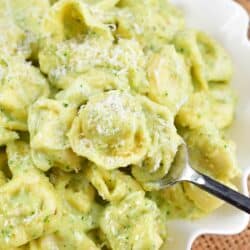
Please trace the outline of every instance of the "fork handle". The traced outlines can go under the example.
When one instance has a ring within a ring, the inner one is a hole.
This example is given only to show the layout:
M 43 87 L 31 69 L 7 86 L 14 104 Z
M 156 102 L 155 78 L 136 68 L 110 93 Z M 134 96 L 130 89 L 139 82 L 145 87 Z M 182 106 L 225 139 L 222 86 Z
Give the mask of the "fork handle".
M 250 198 L 238 192 L 237 192 L 230 188 L 222 184 L 207 176 L 196 171 L 194 171 L 192 178 L 189 179 L 189 183 L 190 182 L 196 185 L 202 189 L 208 192 L 234 206 L 249 214 L 250 214 Z

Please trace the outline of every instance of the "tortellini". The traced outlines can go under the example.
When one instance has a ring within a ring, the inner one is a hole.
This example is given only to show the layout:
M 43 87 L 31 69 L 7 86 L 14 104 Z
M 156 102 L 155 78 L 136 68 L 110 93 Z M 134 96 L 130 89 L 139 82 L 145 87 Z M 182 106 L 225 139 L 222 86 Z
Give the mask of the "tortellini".
M 196 128 L 201 127 L 209 123 L 213 123 L 218 129 L 223 129 L 229 126 L 232 122 L 234 117 L 235 97 L 234 93 L 226 86 L 219 84 L 212 83 L 209 92 L 204 92 L 202 91 L 193 93 L 185 104 L 181 108 L 177 113 L 176 122 L 178 126 L 184 127 L 192 129 Z
M 198 92 L 192 93 L 192 94 L 188 100 L 181 108 L 177 114 L 176 119 L 176 124 L 181 127 L 188 128 L 192 129 L 201 127 L 205 124 L 210 122 L 213 117 L 211 117 L 210 112 L 211 109 L 210 94 L 206 92 L 200 91 L 202 92 Z
M 87 35 L 89 31 L 97 34 L 109 36 L 109 31 L 106 26 L 99 22 L 97 20 L 91 13 L 87 5 L 83 1 L 79 0 L 62 0 L 57 3 L 50 9 L 48 14 L 43 20 L 42 26 L 42 31 L 53 41 L 58 42 L 72 39 Z
M 181 137 L 177 133 L 174 123 L 173 116 L 166 107 L 156 104 L 144 97 L 141 97 L 140 100 L 142 104 L 144 113 L 145 113 L 147 125 L 151 140 L 151 144 L 149 149 L 146 155 L 142 161 L 138 164 L 134 165 L 132 169 L 132 173 L 138 181 L 142 182 L 145 189 L 150 189 L 155 186 L 149 182 L 161 179 L 165 175 L 166 175 L 169 169 L 177 151 L 178 147 L 182 142 Z
M 150 142 L 149 134 L 146 125 L 146 121 L 139 102 L 135 97 L 128 93 L 123 93 L 119 91 L 111 91 L 106 93 L 101 94 L 91 97 L 88 103 L 80 109 L 78 116 L 74 120 L 70 131 L 68 134 L 71 146 L 76 153 L 87 158 L 96 164 L 106 169 L 113 169 L 137 163 L 143 159 L 147 152 Z
M 211 103 L 210 106 L 211 110 L 210 111 L 210 116 L 212 119 L 217 128 L 222 129 L 223 129 L 231 125 L 233 121 L 235 114 L 236 95 L 232 89 L 231 89 L 227 86 L 220 84 L 211 83 L 210 88 Z
M 112 79 L 113 83 L 113 88 L 118 89 L 123 89 L 131 87 L 141 92 L 146 92 L 148 88 L 148 84 L 145 71 L 143 70 L 146 66 L 146 61 L 144 57 L 142 49 L 137 41 L 133 40 L 121 39 L 115 44 L 108 40 L 107 43 L 103 42 L 103 38 L 96 37 L 92 38 L 91 36 L 86 38 L 80 43 L 74 40 L 69 40 L 56 44 L 50 44 L 44 47 L 39 54 L 39 62 L 41 66 L 41 71 L 48 75 L 51 82 L 56 88 L 63 89 L 69 88 L 72 82 L 80 76 L 88 82 L 89 78 L 88 74 L 96 70 L 100 76 L 104 73 L 105 75 L 109 74 L 108 81 L 103 81 L 103 91 L 110 86 L 109 79 Z
M 127 195 L 132 192 L 134 192 L 142 190 L 142 189 L 138 183 L 131 177 L 125 174 L 118 170 L 110 171 L 100 168 L 92 164 L 92 165 L 87 168 L 86 172 L 85 172 L 87 177 L 93 186 L 97 189 L 98 193 L 102 198 L 102 199 L 107 200 L 112 202 L 114 201 L 118 201 L 122 199 Z
M 112 39 L 111 34 L 108 28 L 93 17 L 87 5 L 79 0 L 62 0 L 55 4 L 50 10 L 48 14 L 44 19 L 42 25 L 42 33 L 45 33 L 41 43 L 41 50 L 39 54 L 39 61 L 42 72 L 48 74 L 50 81 L 56 86 L 62 88 L 66 83 L 68 86 L 67 76 L 73 74 L 86 71 L 89 68 L 93 68 L 93 63 L 99 63 L 103 62 L 101 59 L 97 60 L 93 60 L 101 53 L 107 56 L 108 50 L 112 43 Z M 95 47 L 95 51 L 91 49 Z
M 1 55 L 0 58 L 0 103 L 0 125 L 8 129 L 12 130 L 16 130 L 27 131 L 27 123 L 28 109 L 31 104 L 35 102 L 38 98 L 45 97 L 49 95 L 49 87 L 47 82 L 39 70 L 28 63 L 24 61 L 22 57 L 7 56 Z
M 26 48 L 25 43 L 26 37 L 23 31 L 17 26 L 14 23 L 10 18 L 6 17 L 4 21 L 0 19 L 0 27 L 1 33 L 0 46 L 0 50 L 1 54 L 13 54 L 11 55 L 22 54 L 26 56 L 30 55 L 30 50 Z M 0 11 L 0 15 L 2 15 L 1 13 Z
M 78 106 L 80 106 L 87 103 L 87 102 L 91 96 L 106 91 L 118 89 L 124 90 L 128 90 L 130 89 L 129 85 L 128 80 L 124 75 L 120 75 L 110 74 L 110 71 L 107 69 L 93 69 L 75 78 L 74 77 L 70 78 L 71 82 L 70 86 L 63 90 L 57 93 L 56 99 L 63 100 L 68 102 L 73 103 Z
M 32 158 L 36 166 L 41 170 L 46 171 L 52 167 L 55 166 L 59 167 L 67 171 L 73 170 L 77 171 L 80 167 L 80 158 L 71 150 L 67 136 L 69 130 L 77 111 L 74 105 L 49 99 L 40 99 L 32 106 L 29 112 L 29 117 L 28 124 L 30 136 L 30 141 Z
M 211 125 L 206 126 L 202 127 L 196 129 L 183 131 L 182 135 L 187 143 L 190 157 L 191 165 L 198 170 L 206 173 L 220 179 L 225 180 L 230 180 L 239 174 L 239 170 L 237 166 L 236 158 L 235 153 L 235 144 L 231 141 L 224 138 L 218 129 Z
M 130 86 L 141 92 L 147 92 L 147 82 L 146 73 L 144 69 L 146 65 L 146 61 L 143 53 L 143 49 L 137 41 L 133 39 L 119 39 L 115 42 L 111 32 L 107 25 L 103 24 L 91 14 L 90 6 L 85 4 L 81 0 L 61 1 L 54 5 L 48 18 L 45 19 L 43 24 L 44 28 L 44 32 L 50 34 L 49 38 L 44 38 L 41 46 L 42 48 L 39 54 L 39 62 L 42 72 L 47 74 L 52 84 L 58 88 L 63 89 L 68 88 L 72 80 L 81 76 L 83 80 L 87 72 L 96 69 L 100 75 L 106 72 L 110 75 L 108 79 L 115 79 L 115 89 L 124 89 L 126 83 L 126 89 Z M 106 85 L 111 83 L 104 80 L 103 85 L 103 90 L 110 87 Z M 53 16 L 57 16 L 57 22 L 53 21 L 56 18 Z M 66 18 L 67 22 L 62 21 Z M 122 85 L 121 80 L 124 82 Z
M 64 200 L 63 202 L 67 203 L 66 210 L 71 211 L 77 211 L 81 214 L 87 213 L 90 211 L 94 201 L 95 195 L 95 191 L 82 173 L 74 174 L 70 174 L 63 172 L 59 170 L 54 170 L 50 175 L 50 179 L 53 184 L 60 195 Z
M 12 14 L 13 19 L 17 26 L 20 27 L 24 34 L 25 38 L 22 44 L 22 48 L 23 54 L 25 54 L 29 57 L 35 59 L 37 58 L 38 46 L 39 41 L 40 37 L 40 28 L 42 19 L 49 9 L 50 5 L 48 0 L 28 0 L 30 1 L 22 0 L 7 0 L 10 7 L 10 10 Z
M 156 1 L 145 1 L 139 0 L 135 1 L 131 0 L 119 0 L 117 6 L 121 9 L 115 17 L 116 22 L 118 27 L 116 32 L 118 37 L 133 38 L 135 37 L 142 45 L 145 49 L 150 50 L 155 50 L 159 49 L 162 45 L 172 40 L 176 32 L 184 27 L 184 20 L 181 12 L 171 5 L 166 1 L 162 0 Z
M 0 48 L 1 54 L 11 54 L 13 55 L 21 53 L 21 54 L 25 54 L 23 50 L 24 49 L 23 45 L 26 38 L 24 33 L 15 23 L 12 17 L 10 8 L 7 0 L 2 0 L 0 3 L 0 31 L 1 29 L 0 36 Z
M 178 184 L 160 191 L 154 191 L 150 192 L 148 196 L 154 201 L 155 201 L 157 205 L 161 211 L 163 215 L 167 220 L 172 219 L 184 218 L 189 219 L 196 219 L 201 217 L 204 216 L 205 212 L 203 211 L 198 207 L 196 205 L 193 200 L 189 199 L 189 197 L 185 191 L 184 187 L 182 183 L 178 183 Z M 207 208 L 212 207 L 208 204 L 206 204 Z M 203 194 L 203 191 L 198 194 L 201 195 Z M 212 210 L 210 208 L 210 212 L 214 209 L 214 205 Z M 215 199 L 214 196 L 213 199 Z
M 38 246 L 45 250 L 49 245 L 56 247 L 70 250 L 73 249 L 98 249 L 94 242 L 87 236 L 87 232 L 96 229 L 99 225 L 99 219 L 103 209 L 94 201 L 96 193 L 94 189 L 86 179 L 83 173 L 71 174 L 64 173 L 57 169 L 50 174 L 51 181 L 54 185 L 56 190 L 61 198 L 62 205 L 61 207 L 62 211 L 61 212 L 62 216 L 60 220 L 58 230 L 52 235 L 43 237 L 30 245 Z
M 175 38 L 174 42 L 178 50 L 183 53 L 190 62 L 194 80 L 198 84 L 199 88 L 204 89 L 208 89 L 208 82 L 220 82 L 225 83 L 229 82 L 232 76 L 232 63 L 230 58 L 223 48 L 214 40 L 204 33 L 191 30 L 185 30 L 178 33 Z
M 123 200 L 119 203 L 110 205 L 105 209 L 104 214 L 101 220 L 101 228 L 107 238 L 112 250 L 113 249 L 125 250 L 128 249 L 159 249 L 163 243 L 164 225 L 160 223 L 162 223 L 160 213 L 158 209 L 154 203 L 148 199 L 144 197 L 143 192 L 134 192 L 129 195 Z
M 195 206 L 196 206 L 204 213 L 209 213 L 221 206 L 223 203 L 223 201 L 206 192 L 201 190 L 197 187 L 192 184 L 186 183 L 184 183 L 184 189 L 186 194 L 188 198 L 194 202 Z
M 30 32 L 35 33 L 32 35 L 38 35 L 39 31 L 40 33 L 39 27 L 41 23 L 41 21 L 44 15 L 49 9 L 50 3 L 49 5 L 49 0 L 28 0 L 30 1 L 22 0 L 7 0 L 10 8 L 12 13 L 11 13 L 15 21 L 22 29 L 26 30 L 26 32 Z
M 175 112 L 179 110 L 179 109 L 188 98 L 192 90 L 192 86 L 188 67 L 185 62 L 183 57 L 175 51 L 175 46 L 167 45 L 158 53 L 154 53 L 149 60 L 148 70 L 149 86 L 149 97 L 153 100 L 161 104 L 168 106 L 171 111 Z
M 43 17 L 46 13 L 49 8 L 49 0 L 32 0 L 28 1 L 24 0 L 1 0 L 0 7 L 0 19 L 1 35 L 0 44 L 0 48 L 7 46 L 9 52 L 14 55 L 17 54 L 24 56 L 26 58 L 36 57 L 38 46 L 38 42 L 40 34 L 40 24 Z
M 31 240 L 41 236 L 45 233 L 56 231 L 56 223 L 59 215 L 58 212 L 59 205 L 58 198 L 47 178 L 38 174 L 31 173 L 20 176 L 14 177 L 11 181 L 0 187 L 0 227 L 1 231 L 0 236 L 0 245 L 6 249 L 21 246 Z

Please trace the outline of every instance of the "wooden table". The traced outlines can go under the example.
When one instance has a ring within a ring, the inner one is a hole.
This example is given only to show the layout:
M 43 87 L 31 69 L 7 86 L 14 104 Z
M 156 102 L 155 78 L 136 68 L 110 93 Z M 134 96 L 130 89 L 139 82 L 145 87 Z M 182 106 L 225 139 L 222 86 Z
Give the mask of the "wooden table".
M 250 222 L 247 228 L 247 229 L 240 234 L 231 236 L 208 235 L 203 235 L 198 238 L 194 243 L 192 249 L 193 250 L 250 250 Z M 248 186 L 250 192 L 250 178 L 249 176 Z
M 250 0 L 237 0 L 237 2 L 238 2 L 244 6 L 250 14 Z
M 248 227 L 245 231 L 240 234 L 232 236 L 228 236 L 208 235 L 203 235 L 198 238 L 194 243 L 192 249 L 193 250 L 250 250 L 250 222 L 248 226 Z M 250 0 L 237 0 L 237 3 L 238 2 L 244 6 L 249 13 L 250 15 Z M 249 176 L 248 186 L 250 192 L 250 178 Z M 250 37 L 250 28 L 249 30 L 249 39 Z

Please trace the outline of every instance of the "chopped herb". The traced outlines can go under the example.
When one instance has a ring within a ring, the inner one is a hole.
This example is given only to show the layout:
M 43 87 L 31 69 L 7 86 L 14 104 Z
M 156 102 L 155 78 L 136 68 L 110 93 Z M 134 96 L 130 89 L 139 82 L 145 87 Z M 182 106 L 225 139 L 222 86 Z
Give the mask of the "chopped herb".
M 8 238 L 12 235 L 11 234 L 10 230 L 5 228 L 6 229 L 2 229 L 1 232 L 1 233 L 4 238 Z
M 70 170 L 70 166 L 67 165 L 65 168 L 66 170 Z
M 44 219 L 44 222 L 47 223 L 49 222 L 49 217 L 51 216 L 47 215 Z

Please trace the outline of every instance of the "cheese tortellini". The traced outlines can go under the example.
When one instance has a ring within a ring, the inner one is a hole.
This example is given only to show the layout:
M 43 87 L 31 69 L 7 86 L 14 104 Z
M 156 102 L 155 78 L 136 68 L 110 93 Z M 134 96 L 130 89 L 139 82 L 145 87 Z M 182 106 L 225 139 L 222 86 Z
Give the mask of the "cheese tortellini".
M 45 171 L 49 169 L 53 166 L 57 166 L 67 171 L 72 169 L 76 171 L 80 168 L 80 158 L 76 155 L 74 153 L 70 147 L 68 139 L 66 135 L 76 114 L 76 107 L 70 104 L 48 99 L 39 99 L 31 108 L 29 114 L 29 119 L 28 123 L 30 135 L 30 141 L 32 152 L 31 152 L 33 161 L 38 168 Z
M 117 30 L 116 32 L 118 37 L 133 38 L 135 37 L 145 48 L 145 49 L 156 50 L 160 49 L 162 46 L 172 40 L 176 32 L 184 27 L 184 19 L 180 11 L 166 1 L 162 0 L 156 1 L 145 1 L 139 0 L 135 1 L 131 0 L 121 0 L 116 2 L 119 8 L 118 13 L 114 18 L 117 23 Z
M 229 126 L 232 122 L 234 118 L 235 95 L 231 89 L 224 85 L 212 83 L 210 86 L 210 92 L 205 92 L 201 91 L 193 93 L 185 104 L 181 108 L 178 113 L 176 117 L 176 124 L 179 126 L 188 128 L 192 129 L 197 128 L 210 123 L 214 124 L 218 129 L 223 129 Z
M 31 247 L 38 247 L 38 249 L 44 249 L 55 247 L 59 249 L 75 249 L 79 250 L 84 249 L 91 249 L 96 250 L 98 249 L 95 243 L 88 237 L 87 233 L 98 228 L 100 218 L 103 208 L 95 202 L 96 193 L 94 189 L 81 173 L 77 174 L 67 174 L 59 170 L 51 171 L 50 179 L 61 199 L 61 207 L 57 210 L 61 215 L 60 221 L 58 221 L 58 229 L 52 234 L 46 235 L 35 241 L 30 244 Z
M 144 197 L 143 192 L 135 192 L 130 194 L 122 201 L 116 204 L 110 205 L 105 209 L 103 216 L 101 219 L 101 227 L 112 249 L 119 249 L 124 250 L 129 248 L 132 249 L 159 249 L 163 242 L 164 238 L 164 225 L 160 223 L 162 223 L 160 213 L 158 209 L 154 203 L 148 199 Z
M 174 112 L 180 108 L 189 96 L 192 90 L 192 86 L 188 66 L 185 64 L 184 59 L 181 55 L 176 52 L 174 46 L 168 45 L 163 48 L 162 51 L 153 54 L 149 60 L 148 71 L 147 69 L 150 87 L 149 88 L 149 97 L 153 100 L 161 104 L 166 105 Z
M 45 97 L 49 96 L 49 87 L 47 81 L 43 76 L 38 69 L 31 65 L 27 62 L 21 57 L 17 56 L 4 55 L 0 55 L 0 122 L 0 126 L 4 127 L 11 130 L 16 130 L 27 131 L 27 124 L 28 110 L 29 106 L 35 102 L 38 98 Z
M 146 118 L 147 126 L 150 134 L 151 144 L 149 149 L 146 155 L 142 161 L 134 165 L 132 169 L 132 173 L 135 177 L 146 189 L 150 189 L 154 188 L 153 181 L 160 179 L 167 174 L 170 167 L 173 161 L 179 145 L 183 142 L 181 138 L 177 133 L 174 123 L 173 116 L 166 107 L 156 104 L 144 97 L 140 98 Z
M 216 82 L 227 83 L 231 79 L 232 75 L 232 64 L 230 58 L 223 48 L 214 40 L 202 32 L 198 32 L 193 30 L 186 30 L 178 33 L 175 38 L 175 44 L 178 50 L 184 53 L 185 56 L 190 62 L 192 70 L 192 75 L 196 83 L 203 89 L 208 89 L 208 82 Z
M 129 176 L 125 174 L 118 170 L 110 171 L 100 168 L 96 166 L 92 165 L 92 166 L 87 168 L 86 171 L 86 175 L 89 180 L 93 186 L 97 189 L 98 193 L 102 198 L 103 200 L 114 201 L 118 201 L 125 197 L 129 193 L 142 190 L 142 189 L 138 183 Z
M 197 169 L 220 179 L 229 180 L 236 176 L 239 171 L 237 167 L 236 159 L 235 154 L 235 144 L 231 141 L 224 138 L 218 129 L 211 125 L 183 132 L 182 134 L 187 143 L 189 151 L 190 156 L 190 160 L 193 167 Z
M 48 0 L 32 0 L 28 1 L 24 0 L 1 0 L 0 7 L 0 24 L 1 30 L 0 49 L 1 51 L 1 44 L 5 43 L 4 45 L 8 47 L 8 52 L 21 54 L 27 58 L 37 58 L 38 47 L 40 32 L 40 27 L 41 21 L 46 13 L 49 9 L 50 5 Z
M 81 108 L 78 115 L 74 120 L 70 131 L 68 135 L 73 150 L 79 155 L 83 156 L 106 169 L 113 169 L 130 165 L 139 162 L 146 154 L 149 146 L 150 140 L 146 125 L 146 121 L 140 105 L 136 98 L 128 93 L 122 93 L 118 91 L 111 91 L 103 94 L 93 96 L 86 105 Z
M 0 236 L 0 241 L 1 247 L 8 248 L 21 246 L 26 243 L 41 236 L 45 233 L 56 231 L 56 223 L 60 216 L 57 211 L 59 204 L 57 194 L 53 191 L 53 187 L 46 177 L 31 173 L 24 174 L 26 175 L 14 177 L 11 181 L 0 187 L 0 215 L 1 213 L 0 222 L 1 233 Z
M 225 131 L 234 121 L 236 97 L 230 83 L 232 76 L 232 64 L 230 57 L 219 43 L 203 32 L 186 28 L 183 13 L 165 0 L 4 0 L 0 0 L 0 250 L 159 250 L 163 248 L 168 235 L 166 228 L 167 222 L 174 219 L 199 219 L 223 205 L 222 201 L 189 183 L 181 183 L 160 191 L 158 181 L 168 174 L 180 145 L 186 142 L 189 152 L 191 165 L 198 170 L 233 188 L 234 178 L 240 174 L 237 164 L 234 143 L 226 137 Z

